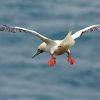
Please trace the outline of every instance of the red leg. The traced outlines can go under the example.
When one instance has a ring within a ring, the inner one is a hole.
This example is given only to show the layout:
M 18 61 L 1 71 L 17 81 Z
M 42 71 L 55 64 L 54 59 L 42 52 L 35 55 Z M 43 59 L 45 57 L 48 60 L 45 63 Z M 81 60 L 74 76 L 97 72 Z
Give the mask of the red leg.
M 76 63 L 76 60 L 75 59 L 71 57 L 70 51 L 66 51 L 66 53 L 69 55 L 67 57 L 69 58 L 67 59 L 68 61 L 71 65 Z
M 51 58 L 49 59 L 48 64 L 50 67 L 54 67 L 54 66 L 56 63 L 56 59 L 53 54 L 52 56 L 51 54 Z

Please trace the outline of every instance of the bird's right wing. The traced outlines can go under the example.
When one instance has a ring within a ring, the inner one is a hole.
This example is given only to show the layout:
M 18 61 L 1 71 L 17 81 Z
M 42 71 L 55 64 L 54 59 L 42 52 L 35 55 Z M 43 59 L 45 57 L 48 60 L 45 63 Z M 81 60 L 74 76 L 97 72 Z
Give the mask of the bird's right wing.
M 78 31 L 71 36 L 73 37 L 71 38 L 76 39 L 82 36 L 84 33 L 91 32 L 96 30 L 100 30 L 100 25 L 93 25 L 91 26 L 90 26 Z
M 30 33 L 36 36 L 41 39 L 41 40 L 47 44 L 57 44 L 54 42 L 55 41 L 44 36 L 33 30 L 31 30 L 24 28 L 20 27 L 16 27 L 5 25 L 0 25 L 0 31 L 5 31 L 14 33 L 19 32 Z

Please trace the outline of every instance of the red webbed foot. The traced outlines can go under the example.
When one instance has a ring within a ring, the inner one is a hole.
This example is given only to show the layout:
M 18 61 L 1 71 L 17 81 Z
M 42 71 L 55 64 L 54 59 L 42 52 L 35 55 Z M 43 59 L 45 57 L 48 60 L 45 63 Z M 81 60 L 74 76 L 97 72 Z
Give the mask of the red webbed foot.
M 48 64 L 50 67 L 54 67 L 54 66 L 56 63 L 56 58 L 52 56 L 48 62 Z
M 72 65 L 76 63 L 76 60 L 74 58 L 68 57 L 68 62 Z
M 72 65 L 76 63 L 76 60 L 75 59 L 71 57 L 70 51 L 68 51 L 70 50 L 66 51 L 68 55 L 68 59 L 67 59 L 70 64 Z

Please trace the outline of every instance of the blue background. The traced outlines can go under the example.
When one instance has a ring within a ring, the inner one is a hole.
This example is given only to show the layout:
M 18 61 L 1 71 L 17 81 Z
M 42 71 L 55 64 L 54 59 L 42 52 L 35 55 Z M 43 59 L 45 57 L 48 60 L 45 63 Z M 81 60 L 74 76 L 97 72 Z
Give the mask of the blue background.
M 34 59 L 31 58 L 33 53 L 36 51 L 37 47 L 41 42 L 38 38 L 32 35 L 23 33 L 16 33 L 16 34 L 4 32 L 0 32 L 0 100 L 100 100 L 100 31 L 96 31 L 91 33 L 87 33 L 80 39 L 76 40 L 76 44 L 71 50 L 73 57 L 76 58 L 77 62 L 76 64 L 72 66 L 68 64 L 66 54 L 57 57 L 57 63 L 54 69 L 49 68 L 47 63 L 50 56 L 49 54 L 44 53 Z M 5 24 L 15 26 L 25 27 L 26 28 L 33 29 L 42 34 L 53 39 L 63 39 L 69 31 L 75 32 L 90 25 L 95 24 L 100 24 L 100 0 L 0 0 L 0 24 Z

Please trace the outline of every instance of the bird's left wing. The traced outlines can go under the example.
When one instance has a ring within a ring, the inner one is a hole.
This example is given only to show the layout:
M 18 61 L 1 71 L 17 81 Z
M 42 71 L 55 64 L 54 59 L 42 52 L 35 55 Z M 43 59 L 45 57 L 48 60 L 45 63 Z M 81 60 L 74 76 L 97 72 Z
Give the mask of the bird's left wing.
M 93 25 L 91 26 L 90 26 L 78 31 L 71 36 L 73 37 L 71 38 L 76 39 L 82 36 L 84 33 L 91 32 L 96 30 L 100 30 L 100 25 Z
M 55 41 L 44 36 L 33 30 L 31 30 L 24 28 L 20 27 L 16 27 L 5 25 L 0 25 L 0 31 L 4 31 L 11 32 L 15 33 L 18 32 L 30 33 L 36 36 L 41 39 L 41 40 L 47 44 L 57 44 L 54 42 Z

